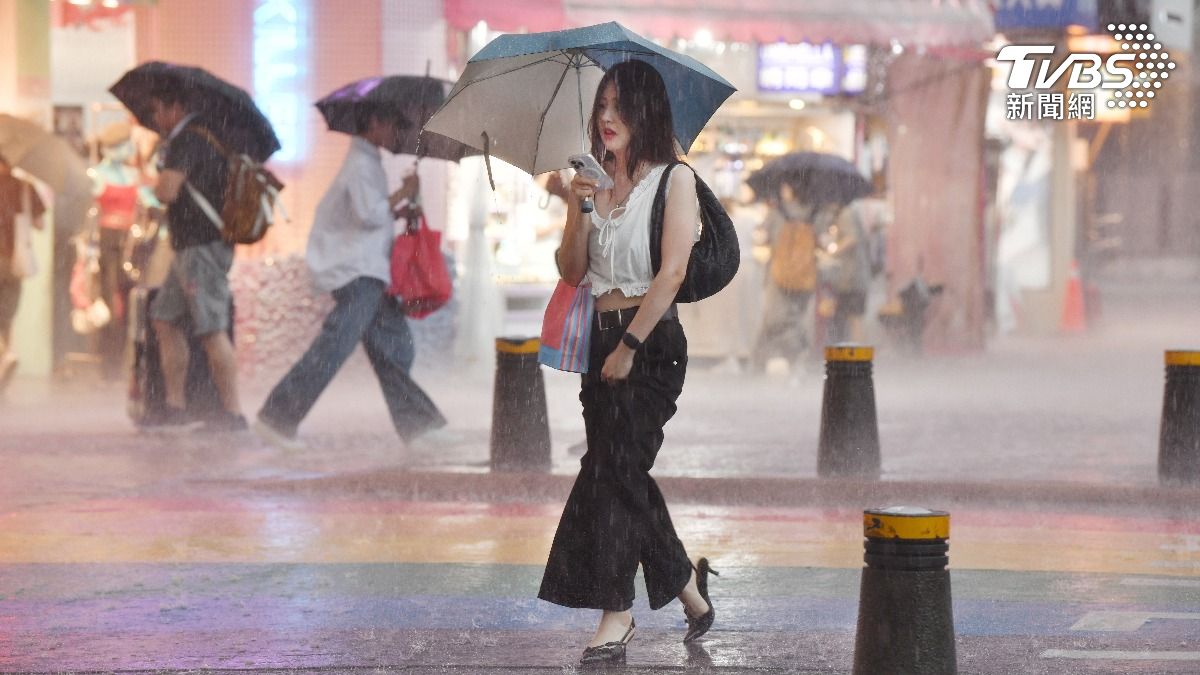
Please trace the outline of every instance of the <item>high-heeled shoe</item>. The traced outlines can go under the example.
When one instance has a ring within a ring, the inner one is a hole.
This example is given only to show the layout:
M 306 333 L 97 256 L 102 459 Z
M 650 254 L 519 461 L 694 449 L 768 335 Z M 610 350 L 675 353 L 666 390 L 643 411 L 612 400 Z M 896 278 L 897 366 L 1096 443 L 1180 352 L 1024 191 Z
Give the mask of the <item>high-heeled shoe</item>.
M 688 630 L 682 642 L 688 643 L 698 639 L 708 632 L 715 619 L 715 609 L 708 593 L 708 575 L 711 571 L 714 576 L 719 576 L 718 572 L 710 567 L 707 558 L 700 558 L 693 567 L 696 571 L 697 579 L 697 589 L 702 598 L 706 601 L 709 607 L 708 611 L 702 616 L 693 618 L 685 612 Z
M 631 622 L 626 632 L 620 640 L 603 644 L 598 646 L 585 648 L 580 661 L 580 665 L 607 664 L 624 662 L 626 655 L 626 647 L 633 637 L 637 623 L 631 617 Z

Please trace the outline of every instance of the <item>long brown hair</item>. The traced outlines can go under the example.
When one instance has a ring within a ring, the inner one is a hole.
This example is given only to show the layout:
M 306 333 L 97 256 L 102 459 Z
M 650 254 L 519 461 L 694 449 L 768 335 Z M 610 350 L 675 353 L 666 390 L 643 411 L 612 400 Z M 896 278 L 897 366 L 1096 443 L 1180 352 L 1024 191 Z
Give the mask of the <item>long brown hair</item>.
M 642 162 L 657 164 L 667 163 L 677 158 L 675 151 L 673 123 L 669 100 L 664 82 L 660 74 L 646 62 L 634 59 L 616 64 L 605 73 L 598 86 L 589 124 L 589 135 L 592 155 L 602 163 L 612 158 L 604 146 L 599 127 L 600 108 L 604 91 L 610 83 L 615 85 L 618 114 L 630 133 L 626 171 L 631 181 Z

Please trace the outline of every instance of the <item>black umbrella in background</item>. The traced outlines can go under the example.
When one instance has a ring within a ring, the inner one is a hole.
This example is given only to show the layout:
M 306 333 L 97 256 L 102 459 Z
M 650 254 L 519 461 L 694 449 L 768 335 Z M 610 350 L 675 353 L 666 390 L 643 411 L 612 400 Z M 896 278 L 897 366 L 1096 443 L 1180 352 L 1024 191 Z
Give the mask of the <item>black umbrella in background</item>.
M 108 90 L 133 113 L 142 126 L 154 129 L 151 92 L 160 87 L 176 88 L 184 93 L 190 110 L 200 114 L 202 123 L 233 151 L 248 155 L 261 163 L 281 147 L 269 121 L 246 91 L 200 68 L 160 62 L 147 62 L 127 72 Z M 157 130 L 163 133 L 170 130 Z
M 798 152 L 781 156 L 769 162 L 747 179 L 747 184 L 752 188 L 759 199 L 772 199 L 778 197 L 780 188 L 785 183 L 791 187 L 800 202 L 818 209 L 830 204 L 846 204 L 872 193 L 871 183 L 862 176 L 853 164 L 841 157 L 829 154 L 810 152 Z
M 452 83 L 427 76 L 388 76 L 363 79 L 342 87 L 319 100 L 316 105 L 324 117 L 330 130 L 354 135 L 363 132 L 358 123 L 363 112 L 373 110 L 395 115 L 403 132 L 398 146 L 387 150 L 396 153 L 456 161 L 465 156 L 480 153 L 475 148 L 439 135 L 421 133 L 421 129 L 428 120 L 441 106 Z

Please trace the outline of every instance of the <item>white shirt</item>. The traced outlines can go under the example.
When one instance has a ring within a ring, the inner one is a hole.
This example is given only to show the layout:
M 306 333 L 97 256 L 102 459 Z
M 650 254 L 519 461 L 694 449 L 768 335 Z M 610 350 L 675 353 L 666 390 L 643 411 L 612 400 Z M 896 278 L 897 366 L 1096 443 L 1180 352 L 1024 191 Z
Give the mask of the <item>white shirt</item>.
M 593 212 L 588 246 L 589 268 L 585 278 L 591 285 L 593 296 L 599 296 L 618 288 L 627 297 L 645 296 L 654 277 L 650 253 L 650 226 L 652 206 L 666 164 L 652 168 L 631 191 L 623 209 L 617 208 L 602 216 L 598 210 Z M 699 205 L 697 201 L 695 222 L 699 223 Z M 669 178 L 664 198 L 669 195 L 670 183 Z M 699 239 L 699 227 L 694 238 Z
M 306 259 L 316 285 L 323 290 L 332 291 L 359 277 L 375 278 L 390 284 L 390 253 L 394 237 L 394 217 L 390 206 L 387 180 L 379 148 L 355 135 L 340 171 L 318 205 L 308 243 Z

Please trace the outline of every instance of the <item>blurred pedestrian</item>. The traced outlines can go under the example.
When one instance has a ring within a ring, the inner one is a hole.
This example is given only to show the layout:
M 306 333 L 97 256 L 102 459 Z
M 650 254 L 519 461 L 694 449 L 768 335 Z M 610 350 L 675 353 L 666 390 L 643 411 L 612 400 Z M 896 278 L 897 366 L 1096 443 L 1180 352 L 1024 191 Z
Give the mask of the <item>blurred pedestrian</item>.
M 317 287 L 332 293 L 335 304 L 308 350 L 274 388 L 257 415 L 254 429 L 264 440 L 288 450 L 302 447 L 296 436 L 298 426 L 360 341 L 379 380 L 396 432 L 407 442 L 446 423 L 439 410 L 408 374 L 415 357 L 414 342 L 401 304 L 386 293 L 391 282 L 390 253 L 395 234 L 394 226 L 404 202 L 412 202 L 419 192 L 419 181 L 415 173 L 406 177 L 401 187 L 389 195 L 380 149 L 398 152 L 403 126 L 398 113 L 383 107 L 362 106 L 358 109 L 360 133 L 354 136 L 340 171 L 318 205 L 308 243 L 307 260 Z
M 111 319 L 100 330 L 99 347 L 103 377 L 111 381 L 121 378 L 127 329 L 127 309 L 129 293 L 132 285 L 124 269 L 126 244 L 131 228 L 137 220 L 139 208 L 148 209 L 159 205 L 145 182 L 143 173 L 132 163 L 135 153 L 131 137 L 132 125 L 127 122 L 114 122 L 101 130 L 97 137 L 102 160 L 92 170 L 96 201 L 99 247 L 98 257 L 100 297 L 109 309 Z
M 166 389 L 166 410 L 152 426 L 182 427 L 193 421 L 186 408 L 185 386 L 189 360 L 188 334 L 196 335 L 205 350 L 212 378 L 220 397 L 223 410 L 205 421 L 201 430 L 208 432 L 233 432 L 248 429 L 238 394 L 236 354 L 228 332 L 231 321 L 231 291 L 227 277 L 233 261 L 233 245 L 224 240 L 221 233 L 202 208 L 192 191 L 196 191 L 220 214 L 228 179 L 227 158 L 195 128 L 202 127 L 213 132 L 215 120 L 205 119 L 189 109 L 190 102 L 181 88 L 163 84 L 151 90 L 154 126 L 164 139 L 160 157 L 161 165 L 154 196 L 167 206 L 167 222 L 174 256 L 168 275 L 149 309 L 158 340 Z
M 835 307 L 829 324 L 828 343 L 833 344 L 844 342 L 862 343 L 865 338 L 863 319 L 866 310 L 867 296 L 872 276 L 870 244 L 859 208 L 853 203 L 840 209 L 822 235 L 822 245 L 818 251 L 822 280 L 833 292 Z
M 773 204 L 762 227 L 770 250 L 761 328 L 754 352 L 754 369 L 762 371 L 773 358 L 784 358 L 795 369 L 809 345 L 808 307 L 816 288 L 817 280 L 816 233 L 812 208 L 798 202 L 790 185 L 783 183 L 780 189 L 779 199 Z
M 5 157 L 0 156 L 0 393 L 6 388 L 18 365 L 18 357 L 12 349 L 12 326 L 20 301 L 23 279 L 36 272 L 28 227 L 43 229 L 44 204 L 31 184 L 12 175 L 12 166 Z
M 674 530 L 663 496 L 649 473 L 664 438 L 663 427 L 675 412 L 687 365 L 687 343 L 673 301 L 684 279 L 699 220 L 695 175 L 686 167 L 674 171 L 668 180 L 659 272 L 652 271 L 650 249 L 650 210 L 664 170 L 675 159 L 671 110 L 662 76 L 645 62 L 633 59 L 610 68 L 599 83 L 589 125 L 592 154 L 616 183 L 611 189 L 596 192 L 598 182 L 577 173 L 572 180 L 565 232 L 557 258 L 562 279 L 573 286 L 588 280 L 596 300 L 589 354 L 590 371 L 582 376 L 581 394 L 588 447 L 556 532 L 538 597 L 562 606 L 603 610 L 602 618 L 580 661 L 585 664 L 621 661 L 636 627 L 631 612 L 636 570 L 641 564 L 652 610 L 680 598 L 689 624 L 685 642 L 700 638 L 712 624 L 715 613 L 707 597 L 708 562 L 703 557 L 694 566 Z M 595 212 L 583 214 L 579 200 L 595 196 Z

